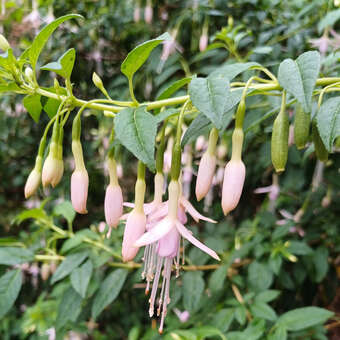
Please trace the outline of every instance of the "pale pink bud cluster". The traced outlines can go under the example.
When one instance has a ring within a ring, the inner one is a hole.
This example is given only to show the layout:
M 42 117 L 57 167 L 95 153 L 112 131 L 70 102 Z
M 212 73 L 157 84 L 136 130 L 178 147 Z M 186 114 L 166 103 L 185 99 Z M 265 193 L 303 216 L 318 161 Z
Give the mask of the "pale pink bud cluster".
M 216 163 L 216 157 L 215 155 L 211 155 L 209 152 L 205 152 L 200 161 L 197 178 L 196 185 L 196 189 L 195 191 L 197 200 L 199 201 L 206 196 L 209 191 L 210 188 L 212 183 L 215 171 Z
M 71 177 L 71 199 L 73 207 L 75 211 L 81 214 L 86 214 L 87 212 L 86 206 L 87 202 L 88 191 L 89 179 L 88 174 L 85 168 L 77 170 L 76 168 Z
M 225 168 L 223 185 L 222 194 L 222 206 L 224 214 L 227 215 L 231 211 L 236 208 L 240 199 L 242 193 L 245 177 L 245 166 L 241 159 L 231 159 L 227 164 Z

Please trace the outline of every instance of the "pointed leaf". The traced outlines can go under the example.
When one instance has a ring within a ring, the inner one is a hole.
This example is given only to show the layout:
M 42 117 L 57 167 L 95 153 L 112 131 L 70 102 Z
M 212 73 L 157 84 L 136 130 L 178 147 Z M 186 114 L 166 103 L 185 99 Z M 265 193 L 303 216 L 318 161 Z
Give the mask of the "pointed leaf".
M 28 52 L 31 65 L 35 71 L 37 61 L 41 52 L 45 45 L 48 39 L 59 25 L 63 23 L 64 21 L 69 20 L 75 18 L 81 19 L 84 18 L 80 15 L 76 14 L 70 14 L 58 18 L 43 28 L 36 37 L 33 42 Z
M 202 277 L 202 273 L 198 271 L 193 272 L 186 272 L 183 276 L 183 302 L 184 308 L 190 312 L 198 310 L 199 305 L 204 289 L 204 281 Z
M 80 295 L 71 287 L 66 290 L 61 299 L 58 310 L 58 314 L 56 324 L 57 329 L 61 328 L 69 321 L 75 322 L 81 311 L 81 307 L 82 299 Z
M 153 171 L 155 167 L 154 153 L 155 147 L 155 141 L 157 130 L 157 120 L 153 115 L 146 111 L 146 106 L 141 106 L 137 108 L 127 108 L 119 112 L 115 119 L 115 134 L 121 143 L 140 160 L 148 166 Z
M 1 247 L 0 250 L 0 264 L 9 265 L 16 265 L 28 262 L 33 261 L 34 257 L 34 253 L 28 249 L 15 247 Z
M 23 100 L 23 104 L 26 109 L 29 113 L 35 122 L 38 123 L 42 109 L 41 98 L 42 97 L 38 94 L 32 94 L 34 95 L 29 95 L 25 96 Z
M 197 109 L 201 112 L 213 123 L 217 129 L 221 129 L 223 125 L 222 123 L 222 119 L 228 99 L 226 95 L 229 88 L 229 82 L 227 78 L 213 78 L 210 77 L 206 78 L 193 78 L 189 86 L 189 94 L 193 104 Z
M 13 305 L 19 294 L 22 284 L 22 274 L 20 269 L 18 269 L 9 271 L 0 277 L 0 318 L 2 318 L 10 309 Z
M 173 83 L 160 94 L 157 98 L 157 100 L 167 99 L 168 98 L 173 94 L 179 90 L 181 88 L 189 83 L 192 79 L 192 77 L 188 77 L 181 79 Z
M 75 61 L 75 57 L 76 53 L 74 48 L 72 48 L 67 51 L 55 62 L 49 63 L 40 68 L 43 70 L 47 70 L 52 71 L 65 78 L 66 79 L 70 78 L 74 65 Z
M 194 142 L 199 136 L 203 135 L 209 131 L 212 127 L 211 121 L 204 115 L 200 113 L 199 114 L 195 119 L 194 119 L 185 132 L 181 142 L 183 147 L 187 144 L 190 143 Z
M 306 307 L 302 308 L 298 308 L 285 313 L 277 320 L 276 324 L 284 326 L 287 330 L 292 331 L 297 331 L 314 326 L 318 324 L 322 324 L 335 314 L 334 313 L 322 308 L 316 307 Z
M 268 340 L 286 340 L 287 338 L 287 329 L 283 326 L 278 326 L 273 333 L 272 333 L 268 336 Z
M 311 51 L 301 54 L 296 60 L 286 59 L 279 65 L 278 79 L 281 86 L 289 93 L 297 99 L 303 108 L 304 112 L 310 112 L 311 106 L 312 95 L 320 69 L 320 54 L 316 51 Z
M 79 266 L 87 257 L 88 256 L 88 252 L 79 252 L 70 255 L 65 258 L 61 264 L 60 264 L 55 272 L 52 277 L 51 283 L 53 284 L 58 281 L 70 274 L 73 270 Z
M 152 50 L 156 47 L 162 42 L 166 40 L 172 40 L 171 36 L 167 33 L 165 33 L 160 36 L 152 40 L 147 41 L 139 45 L 132 50 L 127 56 L 123 62 L 121 66 L 121 71 L 127 78 L 131 79 L 133 75 L 145 62 L 149 56 Z
M 79 293 L 82 298 L 85 298 L 87 288 L 92 274 L 93 268 L 93 266 L 91 260 L 87 260 L 83 265 L 73 271 L 71 275 L 71 283 L 76 292 Z
M 107 276 L 100 286 L 99 290 L 94 299 L 92 307 L 92 317 L 95 318 L 101 313 L 104 308 L 114 301 L 120 292 L 125 281 L 128 273 L 128 271 L 123 269 L 117 269 Z
M 340 97 L 335 97 L 329 99 L 322 104 L 319 111 L 316 116 L 317 126 L 320 136 L 326 148 L 330 152 L 332 152 L 334 140 L 340 135 Z
M 256 66 L 260 66 L 261 65 L 255 62 L 248 62 L 246 63 L 235 63 L 231 64 L 223 65 L 215 70 L 210 74 L 210 77 L 217 78 L 226 78 L 230 81 L 238 75 L 251 68 L 252 67 Z
M 48 98 L 44 106 L 44 111 L 46 112 L 50 119 L 54 117 L 56 114 L 58 110 L 59 106 L 61 102 L 61 101 L 58 100 L 53 98 Z
M 254 317 L 260 318 L 271 321 L 275 321 L 277 318 L 277 316 L 275 312 L 268 304 L 261 302 L 255 302 L 250 306 L 251 312 L 252 313 Z

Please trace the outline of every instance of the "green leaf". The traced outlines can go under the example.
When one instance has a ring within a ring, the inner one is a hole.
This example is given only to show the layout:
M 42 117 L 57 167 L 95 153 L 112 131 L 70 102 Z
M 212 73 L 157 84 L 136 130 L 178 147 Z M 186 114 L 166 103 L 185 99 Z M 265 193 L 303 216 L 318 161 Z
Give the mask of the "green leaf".
M 159 95 L 156 100 L 160 100 L 169 98 L 170 96 L 176 92 L 181 88 L 187 84 L 192 80 L 192 77 L 187 77 L 185 78 L 184 78 L 174 82 Z
M 6 84 L 0 84 L 0 93 L 10 92 L 23 93 L 27 93 L 21 89 L 15 82 L 9 82 Z
M 340 136 L 340 97 L 335 97 L 329 99 L 322 104 L 316 116 L 317 127 L 321 138 L 326 148 L 329 152 L 332 152 L 333 146 L 334 140 L 335 142 L 336 137 Z
M 162 42 L 166 40 L 171 40 L 171 37 L 167 32 L 152 40 L 147 41 L 141 44 L 136 47 L 130 52 L 128 54 L 121 66 L 121 71 L 128 79 L 132 79 L 134 74 L 145 62 L 149 56 L 152 50 L 156 47 Z
M 281 316 L 279 318 L 275 324 L 283 326 L 289 331 L 298 331 L 320 324 L 322 324 L 335 314 L 334 313 L 322 308 L 316 307 L 306 307 L 302 308 L 298 308 L 285 313 Z
M 266 303 L 276 299 L 280 294 L 281 292 L 278 290 L 266 290 L 262 292 L 261 292 L 255 297 L 255 301 L 257 302 L 261 302 Z
M 100 236 L 91 230 L 89 229 L 84 229 L 77 232 L 70 238 L 65 241 L 60 251 L 62 255 L 63 254 L 67 253 L 67 252 L 83 243 L 84 238 L 87 238 L 95 240 L 99 240 Z
M 209 288 L 214 292 L 215 292 L 223 288 L 225 283 L 226 278 L 229 265 L 223 265 L 221 266 L 211 274 L 209 281 Z
M 0 250 L 0 264 L 7 265 L 16 265 L 24 263 L 33 261 L 34 259 L 34 253 L 28 249 L 16 247 L 1 247 Z
M 161 123 L 161 122 L 170 117 L 178 113 L 179 113 L 179 109 L 169 108 L 154 116 L 157 122 L 157 124 Z
M 248 280 L 251 287 L 256 291 L 262 291 L 268 289 L 271 284 L 273 280 L 273 275 L 270 269 L 264 264 L 254 261 L 249 265 L 248 270 Z
M 119 112 L 115 119 L 115 134 L 121 143 L 140 160 L 148 166 L 153 171 L 155 167 L 154 153 L 155 147 L 155 141 L 157 130 L 157 120 L 153 115 L 146 111 L 146 106 L 141 106 L 137 108 L 127 108 Z
M 287 250 L 292 253 L 296 255 L 309 255 L 313 253 L 313 251 L 305 242 L 301 241 L 290 241 Z
M 21 289 L 22 283 L 22 274 L 20 269 L 17 269 L 6 272 L 3 276 L 0 277 L 0 318 L 2 318 L 10 309 L 13 305 L 18 296 Z
M 41 98 L 42 97 L 38 94 L 31 94 L 33 95 L 28 95 L 24 97 L 23 102 L 23 104 L 26 109 L 29 113 L 35 122 L 38 123 L 42 109 Z
M 71 275 L 71 283 L 76 292 L 79 293 L 82 298 L 85 298 L 87 288 L 92 274 L 93 268 L 93 266 L 91 260 L 87 260 L 84 264 L 74 270 Z
M 66 79 L 69 79 L 71 75 L 74 66 L 76 53 L 74 48 L 72 48 L 67 51 L 55 62 L 49 63 L 40 68 L 42 69 L 40 70 L 47 70 L 52 71 L 56 73 L 62 77 Z
M 80 295 L 71 287 L 66 290 L 62 297 L 59 305 L 57 318 L 56 323 L 56 328 L 59 329 L 63 327 L 69 320 L 75 322 L 81 311 L 81 307 L 82 299 Z
M 61 264 L 60 264 L 55 272 L 52 277 L 51 282 L 53 284 L 58 281 L 70 274 L 73 270 L 79 266 L 88 256 L 88 252 L 86 251 L 84 252 L 80 252 L 72 254 L 66 257 Z
M 311 106 L 312 95 L 320 69 L 320 54 L 316 51 L 311 51 L 303 53 L 295 61 L 291 59 L 286 59 L 279 65 L 278 79 L 281 86 L 289 93 L 296 98 L 303 108 L 304 112 L 310 112 Z
M 76 214 L 70 201 L 65 201 L 55 206 L 53 210 L 53 214 L 56 215 L 60 215 L 64 217 L 71 226 Z
M 268 340 L 286 340 L 287 338 L 287 329 L 283 326 L 279 326 L 275 329 L 274 333 L 272 333 L 268 336 Z
M 260 66 L 261 65 L 255 62 L 248 62 L 246 63 L 236 63 L 224 65 L 218 68 L 212 72 L 209 76 L 209 77 L 218 78 L 226 78 L 230 81 L 238 75 L 251 68 L 252 67 L 256 66 Z
M 243 326 L 246 322 L 247 311 L 244 305 L 239 305 L 239 307 L 235 308 L 235 318 L 240 325 Z
M 48 98 L 44 106 L 44 110 L 47 114 L 50 119 L 54 117 L 56 114 L 60 105 L 61 101 L 58 100 L 53 98 Z
M 124 269 L 117 269 L 107 276 L 100 286 L 99 290 L 94 299 L 92 307 L 92 317 L 95 318 L 101 313 L 104 308 L 114 301 L 120 292 L 125 281 L 128 273 L 128 271 Z
M 313 258 L 315 269 L 315 281 L 318 283 L 322 281 L 325 277 L 329 269 L 328 258 L 329 253 L 327 248 L 324 246 L 319 246 L 314 253 L 314 258 Z
M 219 329 L 209 326 L 203 326 L 201 327 L 195 328 L 191 328 L 191 331 L 196 334 L 199 338 L 200 339 L 206 339 L 209 337 L 218 336 L 220 339 L 225 340 L 226 340 L 226 338 L 221 332 Z
M 229 328 L 234 318 L 234 310 L 231 308 L 227 309 L 223 309 L 217 312 L 214 316 L 212 322 L 213 325 L 221 330 L 222 332 L 226 332 Z
M 254 317 L 260 318 L 271 321 L 275 321 L 277 318 L 277 316 L 274 310 L 267 304 L 263 302 L 256 302 L 250 306 L 251 312 L 252 313 Z
M 33 208 L 35 209 L 26 210 L 17 215 L 15 219 L 15 222 L 19 224 L 23 222 L 24 220 L 29 219 L 45 220 L 45 222 L 48 218 L 45 211 L 43 209 L 39 208 Z
M 197 109 L 201 112 L 214 124 L 217 129 L 221 129 L 223 125 L 222 119 L 224 114 L 227 103 L 227 98 L 226 94 L 229 88 L 229 82 L 227 78 L 215 78 L 210 77 L 206 78 L 193 78 L 189 86 L 189 94 L 192 102 Z
M 336 9 L 327 13 L 327 15 L 325 16 L 319 21 L 318 26 L 318 32 L 321 33 L 326 27 L 330 27 L 334 25 L 340 18 L 340 9 Z
M 69 20 L 75 18 L 81 19 L 84 18 L 80 15 L 76 14 L 70 14 L 58 18 L 49 24 L 41 30 L 34 40 L 28 52 L 31 65 L 33 69 L 34 70 L 35 70 L 37 61 L 38 61 L 39 56 L 46 43 L 48 39 L 59 25 L 63 23 L 64 21 Z
M 212 125 L 210 121 L 207 117 L 200 113 L 192 122 L 189 126 L 188 128 L 185 132 L 181 142 L 183 148 L 186 144 L 194 142 L 200 135 L 204 135 L 206 133 L 211 129 Z
M 197 310 L 199 306 L 200 302 L 204 289 L 204 281 L 202 277 L 202 273 L 198 271 L 193 272 L 186 272 L 183 276 L 183 304 L 185 309 L 191 312 Z

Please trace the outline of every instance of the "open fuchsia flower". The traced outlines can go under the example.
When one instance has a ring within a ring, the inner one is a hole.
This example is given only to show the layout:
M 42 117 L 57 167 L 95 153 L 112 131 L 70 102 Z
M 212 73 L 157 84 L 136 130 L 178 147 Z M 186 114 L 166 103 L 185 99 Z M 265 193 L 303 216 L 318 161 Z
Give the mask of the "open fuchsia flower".
M 181 205 L 187 209 L 196 219 L 204 217 L 195 211 L 191 205 L 185 198 L 181 197 L 181 191 L 179 181 L 172 180 L 169 185 L 169 199 L 168 204 L 163 206 L 163 211 L 167 211 L 166 217 L 164 217 L 144 234 L 135 242 L 135 246 L 139 247 L 148 245 L 152 245 L 151 251 L 147 255 L 145 262 L 148 283 L 147 290 L 149 285 L 150 280 L 154 274 L 154 279 L 151 292 L 149 314 L 151 318 L 154 314 L 155 302 L 161 273 L 163 273 L 163 282 L 157 310 L 157 315 L 161 315 L 161 320 L 159 331 L 162 334 L 164 323 L 164 319 L 167 313 L 167 306 L 170 301 L 170 297 L 169 293 L 170 287 L 171 270 L 173 263 L 178 269 L 180 254 L 180 240 L 182 236 L 194 245 L 211 256 L 216 260 L 220 260 L 217 254 L 194 237 L 191 232 L 187 230 L 180 219 L 181 217 Z

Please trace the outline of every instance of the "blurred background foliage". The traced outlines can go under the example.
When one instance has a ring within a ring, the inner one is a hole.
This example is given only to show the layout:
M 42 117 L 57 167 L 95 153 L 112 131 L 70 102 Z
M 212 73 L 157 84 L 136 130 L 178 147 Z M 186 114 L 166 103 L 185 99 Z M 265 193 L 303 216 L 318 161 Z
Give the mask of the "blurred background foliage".
M 208 245 L 223 254 L 223 266 L 216 270 L 184 272 L 172 282 L 173 296 L 171 307 L 177 304 L 167 317 L 165 339 L 188 339 L 223 338 L 218 332 L 230 339 L 285 339 L 272 328 L 277 316 L 295 308 L 314 305 L 332 310 L 335 314 L 327 329 L 322 326 L 296 328 L 289 332 L 288 339 L 339 339 L 340 295 L 338 280 L 340 275 L 339 240 L 340 187 L 339 174 L 340 159 L 337 153 L 332 154 L 326 164 L 318 163 L 312 150 L 298 151 L 294 145 L 290 146 L 288 163 L 285 173 L 274 177 L 269 154 L 272 117 L 254 126 L 253 122 L 278 104 L 277 100 L 254 96 L 247 100 L 246 139 L 243 155 L 247 170 L 245 188 L 238 208 L 225 219 L 220 208 L 220 187 L 216 184 L 211 201 L 194 205 L 218 221 L 218 225 L 201 225 L 193 228 Z M 162 48 L 155 49 L 147 63 L 134 79 L 136 97 L 141 101 L 153 100 L 174 81 L 190 75 L 206 75 L 224 63 L 256 61 L 276 72 L 279 64 L 285 58 L 295 58 L 304 51 L 317 48 L 322 56 L 322 76 L 337 76 L 339 67 L 340 27 L 339 2 L 323 0 L 232 0 L 186 0 L 150 1 L 153 11 L 152 22 L 146 22 L 143 12 L 148 2 L 129 0 L 53 1 L 1 0 L 0 29 L 18 54 L 25 49 L 42 26 L 57 17 L 70 13 L 80 13 L 86 20 L 64 23 L 52 36 L 38 63 L 43 65 L 56 59 L 69 48 L 74 47 L 77 53 L 72 80 L 77 97 L 87 99 L 102 96 L 92 83 L 92 72 L 99 74 L 112 98 L 126 100 L 129 96 L 127 80 L 120 72 L 120 64 L 130 50 L 138 44 L 168 31 L 177 41 L 173 52 L 167 56 Z M 44 116 L 36 125 L 22 106 L 20 96 L 0 96 L 0 221 L 2 246 L 24 244 L 36 252 L 44 248 L 51 232 L 41 227 L 40 215 L 28 215 L 36 219 L 26 221 L 23 213 L 40 206 L 42 200 L 48 197 L 44 209 L 56 225 L 66 229 L 69 221 L 75 232 L 87 228 L 101 238 L 98 227 L 104 219 L 103 204 L 106 181 L 103 164 L 112 122 L 100 113 L 88 110 L 83 121 L 83 149 L 90 180 L 88 205 L 89 215 L 75 216 L 69 206 L 69 179 L 73 168 L 70 147 L 70 123 L 65 133 L 65 174 L 61 184 L 54 190 L 41 190 L 35 198 L 25 201 L 22 188 L 33 165 L 39 141 L 48 117 Z M 67 278 L 52 286 L 48 280 L 41 278 L 43 262 L 21 265 L 24 275 L 23 287 L 14 307 L 0 320 L 1 339 L 53 339 L 55 328 L 60 338 L 79 339 L 158 339 L 155 323 L 147 318 L 147 303 L 141 283 L 139 270 L 132 270 L 117 300 L 95 319 L 91 317 L 90 308 L 94 294 L 102 281 L 111 271 L 109 259 L 105 253 L 91 252 L 91 261 L 97 261 L 82 308 L 60 321 L 65 292 L 71 286 Z M 119 161 L 123 168 L 123 175 L 120 181 L 126 200 L 132 201 L 137 161 L 126 151 L 118 150 Z M 195 249 L 188 249 L 187 264 L 202 265 L 209 261 L 208 257 Z M 121 225 L 105 243 L 119 252 L 123 230 Z M 185 275 L 200 287 L 203 278 L 203 289 L 198 289 L 196 299 L 183 283 Z M 50 72 L 40 71 L 39 84 L 51 87 L 53 79 Z M 231 132 L 228 128 L 222 139 L 229 155 Z M 208 36 L 208 48 L 200 48 L 200 40 L 205 30 Z M 199 153 L 194 151 L 193 174 L 197 171 Z M 261 293 L 267 295 L 256 309 L 256 298 Z M 269 187 L 266 194 L 253 193 L 259 187 Z M 190 317 L 185 321 L 179 313 L 189 309 Z M 19 225 L 13 222 L 18 213 L 25 222 Z M 61 249 L 66 242 L 54 240 L 56 249 Z M 228 157 L 222 154 L 219 165 L 223 167 Z M 148 201 L 152 196 L 151 185 L 147 189 Z M 248 79 L 250 72 L 244 72 L 241 78 Z M 46 263 L 50 270 L 56 263 Z M 7 266 L 1 266 L 1 271 L 5 273 Z M 153 182 L 149 173 L 148 184 Z

